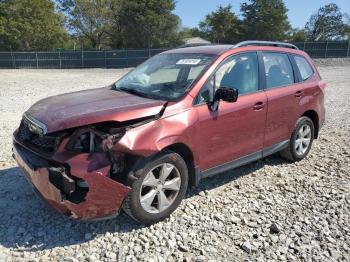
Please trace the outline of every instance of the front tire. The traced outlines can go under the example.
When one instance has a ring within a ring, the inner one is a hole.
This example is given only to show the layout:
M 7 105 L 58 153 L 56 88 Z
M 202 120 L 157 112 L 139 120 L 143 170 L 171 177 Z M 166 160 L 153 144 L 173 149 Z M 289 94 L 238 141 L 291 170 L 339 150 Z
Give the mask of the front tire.
M 311 148 L 314 138 L 315 130 L 313 121 L 309 117 L 303 116 L 297 121 L 296 126 L 291 136 L 289 146 L 280 152 L 280 155 L 284 158 L 292 162 L 300 161 L 305 158 L 308 154 Z
M 137 221 L 147 225 L 156 223 L 168 217 L 178 206 L 180 204 L 186 193 L 188 184 L 188 170 L 185 162 L 180 155 L 170 151 L 166 151 L 150 159 L 137 167 L 131 172 L 134 179 L 129 182 L 131 190 L 124 202 L 123 209 L 127 214 Z

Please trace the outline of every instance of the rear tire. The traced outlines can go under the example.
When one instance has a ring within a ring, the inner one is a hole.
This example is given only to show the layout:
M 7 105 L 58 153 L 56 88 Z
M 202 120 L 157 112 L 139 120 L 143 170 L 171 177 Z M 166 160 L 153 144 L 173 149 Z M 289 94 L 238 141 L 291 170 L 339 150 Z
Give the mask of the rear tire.
M 296 126 L 291 136 L 289 145 L 284 150 L 280 151 L 280 155 L 284 158 L 292 162 L 300 161 L 305 158 L 308 154 L 311 148 L 314 138 L 315 130 L 313 121 L 308 117 L 304 116 L 299 118 L 296 124 Z
M 165 151 L 150 159 L 146 159 L 143 163 L 136 165 L 129 175 L 129 180 L 128 185 L 132 188 L 124 202 L 123 209 L 128 215 L 137 221 L 144 224 L 149 225 L 163 220 L 171 214 L 179 205 L 186 194 L 188 183 L 188 171 L 186 163 L 181 156 L 171 151 Z

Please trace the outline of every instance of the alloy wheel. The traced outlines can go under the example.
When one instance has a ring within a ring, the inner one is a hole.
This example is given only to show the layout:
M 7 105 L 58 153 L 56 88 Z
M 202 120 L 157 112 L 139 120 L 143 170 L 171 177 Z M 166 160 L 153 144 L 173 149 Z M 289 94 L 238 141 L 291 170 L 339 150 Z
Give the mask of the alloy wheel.
M 300 156 L 304 155 L 307 151 L 308 150 L 311 143 L 311 135 L 312 137 L 311 127 L 307 124 L 303 124 L 298 131 L 295 143 L 295 147 L 296 153 Z
M 165 210 L 173 204 L 180 190 L 181 184 L 181 177 L 179 172 L 177 168 L 173 165 L 169 163 L 165 163 L 155 167 L 150 171 L 148 172 L 143 181 L 140 192 L 140 199 L 141 205 L 144 210 L 149 213 L 159 213 Z

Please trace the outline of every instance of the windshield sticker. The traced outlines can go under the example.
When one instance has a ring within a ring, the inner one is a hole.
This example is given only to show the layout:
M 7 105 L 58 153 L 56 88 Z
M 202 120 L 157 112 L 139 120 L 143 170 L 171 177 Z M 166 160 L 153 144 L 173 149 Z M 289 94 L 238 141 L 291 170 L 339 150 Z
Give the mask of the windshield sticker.
M 182 59 L 180 60 L 175 64 L 180 65 L 198 65 L 201 61 L 201 59 Z

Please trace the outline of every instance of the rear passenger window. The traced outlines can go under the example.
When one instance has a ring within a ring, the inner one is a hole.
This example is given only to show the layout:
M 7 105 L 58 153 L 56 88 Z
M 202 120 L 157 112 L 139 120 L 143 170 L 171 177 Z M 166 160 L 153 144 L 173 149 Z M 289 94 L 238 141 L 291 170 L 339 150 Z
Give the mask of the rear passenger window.
M 294 56 L 295 61 L 299 70 L 299 71 L 303 82 L 304 81 L 308 79 L 312 76 L 314 72 L 312 68 L 308 62 L 304 57 L 298 56 Z
M 289 85 L 294 83 L 294 78 L 293 69 L 287 54 L 279 53 L 274 53 L 263 53 L 263 59 L 265 68 L 267 88 L 272 88 Z

